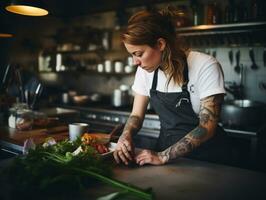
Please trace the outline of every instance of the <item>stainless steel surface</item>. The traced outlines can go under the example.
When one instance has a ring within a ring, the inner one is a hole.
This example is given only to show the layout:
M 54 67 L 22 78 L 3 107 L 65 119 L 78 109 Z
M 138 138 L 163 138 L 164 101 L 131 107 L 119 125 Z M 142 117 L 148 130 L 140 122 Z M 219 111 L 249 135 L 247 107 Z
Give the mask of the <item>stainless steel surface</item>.
M 266 111 L 266 107 L 264 103 L 253 101 L 246 99 L 242 100 L 234 100 L 225 102 L 222 107 L 221 114 L 221 121 L 224 126 L 239 127 L 257 127 L 259 128 L 265 121 Z

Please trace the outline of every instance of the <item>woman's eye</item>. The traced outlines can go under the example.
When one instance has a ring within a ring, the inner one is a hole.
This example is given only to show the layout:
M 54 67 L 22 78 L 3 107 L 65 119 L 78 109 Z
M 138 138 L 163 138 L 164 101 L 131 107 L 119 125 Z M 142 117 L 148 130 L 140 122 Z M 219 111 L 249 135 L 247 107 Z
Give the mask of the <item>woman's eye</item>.
M 137 57 L 141 57 L 142 55 L 142 53 L 136 53 L 135 56 Z

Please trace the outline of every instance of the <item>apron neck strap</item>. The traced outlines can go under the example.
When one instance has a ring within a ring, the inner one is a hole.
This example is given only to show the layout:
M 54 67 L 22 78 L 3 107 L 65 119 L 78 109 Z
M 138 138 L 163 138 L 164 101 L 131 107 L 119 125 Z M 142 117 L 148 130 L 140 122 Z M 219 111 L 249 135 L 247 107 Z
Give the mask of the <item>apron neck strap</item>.
M 158 71 L 159 67 L 155 70 L 153 78 L 152 87 L 151 89 L 154 90 L 156 90 L 158 77 Z
M 183 72 L 183 76 L 184 84 L 182 86 L 182 91 L 187 90 L 187 85 L 189 81 L 188 72 L 188 67 L 187 62 L 186 60 L 185 65 Z
M 182 91 L 187 90 L 187 85 L 189 81 L 188 74 L 188 66 L 186 61 L 183 73 L 183 77 L 184 83 L 182 86 Z M 154 90 L 156 90 L 158 79 L 158 71 L 159 67 L 155 70 L 153 78 L 152 87 L 151 89 Z

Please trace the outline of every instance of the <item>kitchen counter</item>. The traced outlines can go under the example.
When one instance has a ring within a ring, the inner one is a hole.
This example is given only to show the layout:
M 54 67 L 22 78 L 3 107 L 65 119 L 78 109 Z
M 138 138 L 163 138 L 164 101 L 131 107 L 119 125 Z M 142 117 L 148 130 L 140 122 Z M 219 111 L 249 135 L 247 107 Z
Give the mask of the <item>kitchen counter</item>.
M 166 165 L 160 166 L 154 166 L 148 165 L 140 167 L 138 166 L 126 167 L 128 166 L 117 165 L 114 169 L 114 177 L 119 180 L 132 184 L 144 189 L 147 188 L 152 188 L 157 200 L 204 200 L 208 199 L 223 200 L 237 200 L 235 199 L 248 200 L 252 199 L 261 200 L 266 200 L 266 187 L 265 183 L 266 177 L 266 173 L 261 173 L 253 171 L 221 165 L 200 161 L 188 159 L 178 159 Z M 86 196 L 90 199 L 95 199 L 100 196 L 117 190 L 106 185 L 100 185 L 90 186 L 86 192 Z M 8 163 L 2 161 L 0 164 L 0 169 Z
M 44 127 L 39 128 L 35 127 L 31 130 L 20 131 L 13 128 L 9 128 L 8 126 L 0 126 L 0 146 L 2 150 L 7 151 L 11 153 L 18 154 L 22 153 L 23 149 L 24 141 L 27 139 L 32 138 L 36 144 L 43 143 L 47 137 L 52 137 L 56 140 L 62 140 L 68 137 L 68 127 L 67 123 L 70 119 L 72 123 L 79 115 L 78 110 L 55 107 L 51 108 L 45 108 L 38 111 L 45 114 L 46 116 L 59 118 L 59 121 L 52 126 Z
M 44 142 L 46 138 L 51 137 L 58 141 L 68 138 L 69 134 L 68 133 L 68 127 L 65 125 L 61 125 L 56 127 L 50 128 L 39 128 L 31 130 L 25 131 L 20 131 L 12 128 L 6 127 L 0 127 L 0 146 L 2 150 L 7 151 L 11 153 L 17 154 L 21 154 L 23 150 L 24 141 L 30 138 L 32 138 L 35 144 L 39 144 Z M 49 134 L 48 132 L 51 130 L 55 130 L 58 132 L 54 133 L 52 132 Z
M 147 188 L 152 187 L 157 200 L 163 199 L 172 200 L 189 200 L 214 199 L 218 200 L 239 199 L 243 200 L 247 199 L 266 200 L 266 187 L 265 183 L 266 177 L 266 173 L 257 172 L 249 170 L 201 161 L 188 159 L 179 159 L 163 166 L 153 166 L 147 165 L 142 167 L 136 166 L 130 166 L 130 167 L 119 165 L 115 167 L 114 171 L 115 177 L 119 180 L 133 184 L 142 188 Z M 68 132 L 66 131 L 54 134 L 46 134 L 39 129 L 26 132 L 20 132 L 3 126 L 0 130 L 1 136 L 0 140 L 2 146 L 4 142 L 9 144 L 9 147 L 18 147 L 22 148 L 24 140 L 29 137 L 32 137 L 36 143 L 41 143 L 45 138 L 50 136 L 55 138 L 58 140 L 68 137 Z M 95 199 L 99 196 L 115 190 L 107 186 L 102 186 L 99 185 L 88 188 L 88 192 L 90 199 Z M 0 168 L 3 166 L 0 162 Z
M 242 199 L 240 200 L 249 199 L 254 199 L 259 200 L 266 199 L 266 187 L 265 183 L 266 177 L 266 173 L 261 173 L 238 168 L 221 165 L 200 161 L 188 159 L 180 159 L 163 166 L 149 166 L 129 168 L 120 166 L 115 169 L 115 176 L 120 180 L 131 183 L 143 188 L 152 187 L 156 195 L 156 199 L 179 200 L 200 200 L 213 199 L 217 200 Z

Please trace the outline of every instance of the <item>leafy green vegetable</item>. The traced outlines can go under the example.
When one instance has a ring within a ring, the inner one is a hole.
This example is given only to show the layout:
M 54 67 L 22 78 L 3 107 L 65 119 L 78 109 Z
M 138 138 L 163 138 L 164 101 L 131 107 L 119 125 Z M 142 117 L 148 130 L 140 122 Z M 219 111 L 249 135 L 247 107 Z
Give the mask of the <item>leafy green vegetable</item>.
M 111 178 L 112 174 L 112 164 L 102 159 L 93 147 L 86 146 L 85 150 L 74 156 L 72 153 L 82 144 L 80 139 L 72 143 L 66 140 L 50 146 L 45 146 L 37 145 L 34 150 L 30 149 L 28 155 L 26 156 L 17 157 L 12 164 L 3 170 L 0 175 L 0 183 L 4 182 L 9 195 L 7 199 L 30 199 L 37 196 L 37 199 L 79 199 L 88 187 L 94 186 L 101 183 L 107 184 L 120 190 L 116 195 L 110 194 L 109 199 L 118 199 L 118 197 L 127 195 L 134 196 L 140 199 L 153 199 L 152 191 L 147 191 L 120 181 Z

